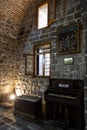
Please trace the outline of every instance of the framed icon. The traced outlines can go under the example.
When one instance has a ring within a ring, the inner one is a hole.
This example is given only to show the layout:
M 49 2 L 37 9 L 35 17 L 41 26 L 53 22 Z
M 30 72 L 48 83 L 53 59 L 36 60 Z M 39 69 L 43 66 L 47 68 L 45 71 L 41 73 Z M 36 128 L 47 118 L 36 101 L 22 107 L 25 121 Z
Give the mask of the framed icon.
M 73 24 L 71 26 L 71 24 L 67 26 L 63 27 L 62 28 L 58 30 L 58 54 L 69 54 L 76 53 L 80 52 L 80 24 L 78 23 Z

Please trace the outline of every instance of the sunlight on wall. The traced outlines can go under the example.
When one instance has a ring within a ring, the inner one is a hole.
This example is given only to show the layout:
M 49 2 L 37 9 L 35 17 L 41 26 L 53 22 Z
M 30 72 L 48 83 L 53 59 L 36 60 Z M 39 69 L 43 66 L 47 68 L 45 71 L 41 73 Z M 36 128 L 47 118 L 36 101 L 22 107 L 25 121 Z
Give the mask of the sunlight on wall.
M 20 88 L 22 87 L 18 85 L 17 87 L 16 85 L 15 92 L 16 96 L 19 96 L 24 95 L 24 91 Z

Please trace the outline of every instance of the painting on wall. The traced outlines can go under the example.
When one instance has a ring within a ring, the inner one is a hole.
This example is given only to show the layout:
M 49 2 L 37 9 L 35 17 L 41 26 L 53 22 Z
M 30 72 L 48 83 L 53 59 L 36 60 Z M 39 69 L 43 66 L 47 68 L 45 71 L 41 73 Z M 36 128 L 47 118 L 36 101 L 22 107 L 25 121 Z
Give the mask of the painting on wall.
M 58 30 L 58 54 L 69 54 L 76 53 L 80 52 L 80 24 L 74 23 L 76 24 L 72 24 L 71 26 L 71 24 L 67 26 L 63 27 L 59 29 Z

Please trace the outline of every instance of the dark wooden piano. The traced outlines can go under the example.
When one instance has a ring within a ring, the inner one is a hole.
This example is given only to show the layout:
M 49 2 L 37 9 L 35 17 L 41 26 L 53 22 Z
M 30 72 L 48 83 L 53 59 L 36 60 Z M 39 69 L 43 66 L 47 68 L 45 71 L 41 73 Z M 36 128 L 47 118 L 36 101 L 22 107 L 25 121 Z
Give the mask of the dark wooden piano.
M 59 125 L 59 127 L 61 127 L 65 129 L 75 128 L 80 130 L 84 130 L 84 99 L 84 81 L 82 80 L 66 79 L 50 79 L 49 83 L 48 88 L 45 93 L 46 109 L 46 120 L 53 120 L 53 123 Z

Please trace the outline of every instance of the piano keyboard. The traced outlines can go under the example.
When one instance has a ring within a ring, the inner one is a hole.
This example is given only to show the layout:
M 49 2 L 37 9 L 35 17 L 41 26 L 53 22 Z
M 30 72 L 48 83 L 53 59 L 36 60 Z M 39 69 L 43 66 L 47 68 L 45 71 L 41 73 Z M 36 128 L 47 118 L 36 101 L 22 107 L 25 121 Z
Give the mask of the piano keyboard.
M 51 93 L 48 93 L 48 95 L 58 97 L 67 98 L 72 99 L 76 99 L 77 97 L 70 96 L 64 95 L 55 94 Z

